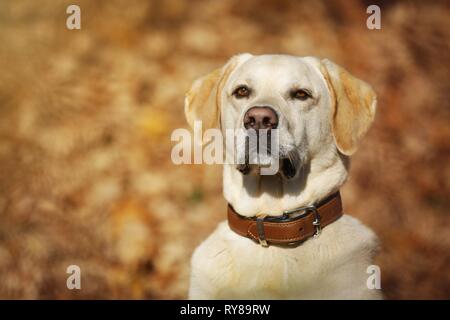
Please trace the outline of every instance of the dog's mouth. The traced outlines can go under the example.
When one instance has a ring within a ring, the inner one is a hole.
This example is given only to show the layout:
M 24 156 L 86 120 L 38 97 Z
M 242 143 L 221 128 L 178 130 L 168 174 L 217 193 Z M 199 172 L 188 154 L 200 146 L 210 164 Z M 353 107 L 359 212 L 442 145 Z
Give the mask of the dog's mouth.
M 278 171 L 272 173 L 274 174 L 279 173 L 287 179 L 293 179 L 299 171 L 302 165 L 299 153 L 295 150 L 291 150 L 291 151 L 284 153 L 284 155 L 282 151 L 278 157 L 270 157 L 272 161 L 278 161 Z M 270 166 L 266 163 L 264 164 L 255 164 L 249 162 L 249 152 L 246 152 L 245 158 L 245 162 L 236 166 L 236 169 L 244 175 L 248 175 L 254 170 L 257 174 L 261 172 L 261 168 Z
M 288 179 L 295 177 L 295 176 L 299 170 L 301 163 L 300 158 L 298 152 L 293 151 L 289 151 L 286 157 L 281 160 L 281 168 L 280 168 L 283 175 Z
M 263 130 L 255 131 L 248 130 L 243 132 L 236 146 L 238 164 L 236 166 L 237 170 L 246 175 L 253 173 L 259 175 L 271 175 L 280 174 L 287 179 L 291 179 L 295 177 L 302 167 L 306 160 L 306 153 L 307 148 L 305 142 L 298 147 L 290 143 L 280 143 L 279 130 Z

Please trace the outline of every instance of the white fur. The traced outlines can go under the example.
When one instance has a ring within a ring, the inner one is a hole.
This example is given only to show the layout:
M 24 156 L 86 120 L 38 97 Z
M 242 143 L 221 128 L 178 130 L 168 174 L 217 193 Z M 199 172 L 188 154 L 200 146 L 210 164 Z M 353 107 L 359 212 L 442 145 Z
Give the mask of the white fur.
M 240 56 L 236 67 L 230 75 L 220 94 L 221 104 L 221 129 L 240 128 L 244 112 L 253 106 L 270 105 L 280 114 L 280 144 L 287 148 L 300 148 L 304 153 L 306 169 L 289 180 L 279 175 L 263 176 L 253 173 L 243 176 L 234 165 L 224 165 L 223 174 L 224 197 L 241 215 L 252 216 L 262 213 L 278 215 L 284 210 L 312 204 L 338 190 L 347 178 L 348 158 L 339 153 L 334 142 L 331 126 L 331 95 L 325 79 L 319 69 L 320 60 L 313 58 L 302 58 L 278 55 L 253 56 L 246 54 Z M 339 220 L 324 228 L 320 237 L 308 240 L 294 248 L 275 246 L 263 247 L 249 239 L 238 235 L 230 230 L 226 221 L 221 223 L 218 227 L 194 252 L 191 265 L 192 269 L 189 299 L 373 299 L 382 298 L 379 290 L 368 290 L 366 283 L 368 276 L 366 269 L 371 263 L 377 247 L 377 238 L 373 232 L 354 218 L 344 214 Z M 305 86 L 313 92 L 313 98 L 306 101 L 293 101 L 285 95 L 286 89 L 295 84 Z M 231 93 L 234 87 L 243 82 L 252 87 L 254 94 L 251 98 L 235 100 Z
M 377 299 L 381 297 L 379 291 L 367 289 L 366 283 L 368 276 L 366 269 L 370 265 L 376 246 L 376 235 L 354 218 L 346 215 L 339 220 L 325 228 L 320 237 L 309 240 L 294 248 L 288 248 L 275 246 L 263 247 L 246 238 L 238 235 L 230 230 L 226 221 L 222 222 L 214 232 L 195 250 L 192 261 L 191 285 L 188 298 L 195 299 Z

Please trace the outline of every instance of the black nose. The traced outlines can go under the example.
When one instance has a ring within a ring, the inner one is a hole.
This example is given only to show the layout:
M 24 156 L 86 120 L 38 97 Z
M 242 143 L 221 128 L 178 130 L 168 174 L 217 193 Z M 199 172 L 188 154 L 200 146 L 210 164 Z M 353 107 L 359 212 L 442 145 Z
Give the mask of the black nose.
M 256 130 L 263 129 L 273 129 L 277 128 L 278 122 L 278 117 L 275 111 L 270 107 L 263 106 L 265 107 L 253 107 L 248 110 L 244 116 L 244 128 L 248 129 L 252 128 Z

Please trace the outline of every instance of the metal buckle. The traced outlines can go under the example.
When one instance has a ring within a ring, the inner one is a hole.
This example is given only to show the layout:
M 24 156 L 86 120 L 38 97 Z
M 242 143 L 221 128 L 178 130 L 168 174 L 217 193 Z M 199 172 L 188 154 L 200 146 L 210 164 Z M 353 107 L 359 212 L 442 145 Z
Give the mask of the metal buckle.
M 291 216 L 292 215 L 299 212 L 304 211 L 304 213 L 294 218 L 299 218 L 303 217 L 312 213 L 314 214 L 314 220 L 312 223 L 315 227 L 315 232 L 313 236 L 315 238 L 317 238 L 321 233 L 322 228 L 321 225 L 321 218 L 316 207 L 317 206 L 312 205 L 289 210 L 283 211 L 283 218 L 290 219 L 292 219 Z
M 264 223 L 264 219 L 265 219 L 267 215 L 259 215 L 261 216 L 257 216 L 256 221 L 257 230 L 258 234 L 258 238 L 260 245 L 264 247 L 268 247 L 268 245 L 267 241 L 265 237 Z

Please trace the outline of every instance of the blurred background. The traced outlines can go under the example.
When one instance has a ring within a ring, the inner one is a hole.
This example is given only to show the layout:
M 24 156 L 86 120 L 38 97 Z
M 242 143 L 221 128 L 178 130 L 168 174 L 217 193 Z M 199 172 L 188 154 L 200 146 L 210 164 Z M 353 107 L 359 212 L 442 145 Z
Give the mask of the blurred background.
M 235 53 L 281 53 L 327 57 L 373 85 L 379 101 L 376 121 L 353 160 L 349 181 L 342 190 L 345 210 L 374 229 L 381 239 L 382 247 L 376 263 L 380 265 L 385 296 L 390 299 L 417 299 L 450 298 L 450 236 L 449 213 L 450 180 L 449 71 L 450 10 L 448 1 L 278 1 L 274 0 L 180 1 L 0 1 L 0 298 L 25 299 L 92 299 L 96 298 L 171 299 L 186 298 L 189 275 L 189 259 L 194 249 L 225 217 L 226 204 L 221 195 L 221 166 L 173 165 L 170 158 L 172 129 L 186 127 L 183 111 L 184 94 L 193 80 L 224 64 Z M 366 7 L 375 3 L 381 7 L 381 30 L 368 30 Z M 71 263 L 81 267 L 81 290 L 68 290 L 66 269 Z M 72 3 L 81 7 L 81 30 L 68 30 L 66 9 Z

